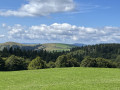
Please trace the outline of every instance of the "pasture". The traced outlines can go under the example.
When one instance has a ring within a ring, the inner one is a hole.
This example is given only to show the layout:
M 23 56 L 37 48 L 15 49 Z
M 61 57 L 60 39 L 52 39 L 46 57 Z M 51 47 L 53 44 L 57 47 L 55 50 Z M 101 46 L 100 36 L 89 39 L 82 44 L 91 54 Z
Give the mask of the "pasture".
M 32 70 L 18 71 L 4 72 L 0 72 L 0 90 L 120 90 L 120 69 L 106 68 L 83 68 L 80 67 L 76 68 L 58 68 L 48 69 Z

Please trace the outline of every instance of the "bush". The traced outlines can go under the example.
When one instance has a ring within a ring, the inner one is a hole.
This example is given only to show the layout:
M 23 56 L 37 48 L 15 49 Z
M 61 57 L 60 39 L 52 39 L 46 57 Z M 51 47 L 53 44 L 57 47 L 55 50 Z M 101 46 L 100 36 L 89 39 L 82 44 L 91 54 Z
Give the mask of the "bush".
M 117 64 L 116 62 L 117 68 L 120 68 L 120 62 L 118 62 Z
M 5 63 L 6 69 L 11 71 L 20 70 L 24 70 L 25 68 L 24 64 L 25 60 L 23 58 L 12 55 L 13 56 L 11 56 L 7 59 Z
M 27 71 L 29 63 L 31 62 L 30 59 L 26 59 L 24 63 L 24 67 Z
M 28 66 L 28 69 L 31 70 L 38 69 L 42 69 L 46 68 L 46 62 L 41 59 L 40 57 L 36 57 L 36 58 L 32 60 Z
M 70 58 L 72 59 L 66 61 L 68 62 L 67 65 L 69 67 L 80 67 L 80 63 L 78 62 L 76 58 Z
M 98 67 L 111 68 L 115 68 L 116 67 L 115 63 L 114 63 L 109 60 L 102 58 L 96 58 L 97 66 Z
M 0 71 L 3 71 L 5 66 L 5 62 L 0 56 Z
M 120 55 L 118 55 L 115 60 L 116 62 L 120 62 Z
M 78 63 L 76 58 L 72 58 L 71 56 L 65 55 L 61 55 L 63 56 L 59 56 L 56 61 L 56 64 L 55 62 L 56 67 L 79 67 L 80 66 L 79 61 Z
M 84 58 L 86 59 L 83 59 L 80 65 L 82 67 L 97 67 L 97 63 L 95 59 L 96 58 L 86 57 Z
M 109 68 L 115 68 L 116 66 L 117 65 L 109 60 L 102 58 L 95 58 L 87 57 L 82 61 L 80 66 L 83 67 L 96 67 Z
M 47 65 L 48 68 L 55 68 L 56 67 L 54 62 L 50 61 Z
M 56 61 L 55 65 L 57 66 L 55 67 L 67 67 L 67 56 L 65 55 L 61 55 L 63 56 L 59 56 Z

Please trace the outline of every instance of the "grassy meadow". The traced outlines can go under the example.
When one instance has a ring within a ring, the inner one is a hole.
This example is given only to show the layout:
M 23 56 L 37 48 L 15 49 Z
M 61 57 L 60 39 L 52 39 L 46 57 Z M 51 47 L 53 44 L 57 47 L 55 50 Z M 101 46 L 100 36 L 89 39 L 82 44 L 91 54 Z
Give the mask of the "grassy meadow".
M 64 51 L 62 50 L 66 51 L 70 51 L 71 47 L 72 48 L 77 46 L 69 44 L 56 43 L 52 43 L 40 44 L 24 44 L 13 42 L 8 42 L 4 43 L 0 43 L 0 50 L 2 50 L 6 47 L 7 48 L 13 47 L 14 48 L 18 47 L 22 49 L 33 50 L 39 50 L 43 49 L 49 51 L 54 51 L 52 50 L 57 51 Z
M 0 90 L 120 90 L 120 69 L 116 69 L 100 68 L 83 68 L 77 67 L 79 68 L 62 68 L 46 69 L 34 70 L 18 71 L 4 72 L 0 72 Z
M 72 48 L 77 46 L 67 44 L 55 43 L 50 43 L 48 44 L 42 44 L 45 48 L 44 49 L 48 51 L 54 51 L 52 50 L 57 51 L 64 51 L 62 50 L 66 51 L 70 51 L 71 47 Z

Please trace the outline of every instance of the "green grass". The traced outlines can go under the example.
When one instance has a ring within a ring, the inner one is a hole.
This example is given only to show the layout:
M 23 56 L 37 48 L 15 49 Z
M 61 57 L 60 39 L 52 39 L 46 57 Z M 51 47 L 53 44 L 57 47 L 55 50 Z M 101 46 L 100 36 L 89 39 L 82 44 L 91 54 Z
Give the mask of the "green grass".
M 60 51 L 64 51 L 62 50 L 67 51 L 68 51 L 72 48 L 77 46 L 67 44 L 55 43 L 49 43 L 47 44 L 42 44 L 45 48 L 44 49 L 48 51 L 54 51 L 52 50 L 57 51 L 55 50 Z
M 43 49 L 49 51 L 54 51 L 52 50 L 57 51 L 64 51 L 62 50 L 66 51 L 70 51 L 71 48 L 76 47 L 76 46 L 68 44 L 57 43 L 53 43 L 41 44 L 24 44 L 13 42 L 8 42 L 4 43 L 1 43 L 0 46 L 0 50 L 3 50 L 6 46 L 8 48 L 13 47 L 14 48 L 19 47 L 23 49 L 27 48 L 26 49 L 34 50 L 38 50 Z
M 96 68 L 56 68 L 54 69 L 47 69 L 23 71 L 5 72 L 0 72 L 0 90 L 120 90 L 120 69 Z

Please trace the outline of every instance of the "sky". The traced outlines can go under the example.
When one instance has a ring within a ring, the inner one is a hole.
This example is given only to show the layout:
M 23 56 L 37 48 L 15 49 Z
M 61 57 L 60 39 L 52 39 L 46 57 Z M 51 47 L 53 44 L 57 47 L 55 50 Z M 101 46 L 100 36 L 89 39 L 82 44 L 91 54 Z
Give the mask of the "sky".
M 9 41 L 23 43 L 66 43 L 70 44 L 75 43 L 92 44 L 105 43 L 120 43 L 120 4 L 120 0 L 11 0 L 0 0 L 0 43 L 8 42 Z

